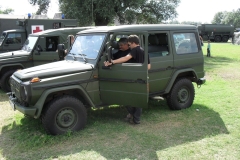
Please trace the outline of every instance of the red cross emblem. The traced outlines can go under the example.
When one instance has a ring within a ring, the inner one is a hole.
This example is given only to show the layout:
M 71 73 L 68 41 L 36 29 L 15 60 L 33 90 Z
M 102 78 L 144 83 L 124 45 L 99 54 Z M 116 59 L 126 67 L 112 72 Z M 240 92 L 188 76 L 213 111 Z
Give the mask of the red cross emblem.
M 44 30 L 44 26 L 42 25 L 34 25 L 36 26 L 32 26 L 32 33 L 35 33 L 40 32 Z

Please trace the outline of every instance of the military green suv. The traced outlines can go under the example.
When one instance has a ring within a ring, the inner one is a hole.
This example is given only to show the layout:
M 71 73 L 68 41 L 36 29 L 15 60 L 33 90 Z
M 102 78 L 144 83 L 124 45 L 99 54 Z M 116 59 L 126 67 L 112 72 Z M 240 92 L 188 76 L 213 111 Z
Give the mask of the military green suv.
M 56 61 L 59 61 L 59 56 L 57 52 L 56 52 L 58 44 L 62 43 L 66 45 L 67 45 L 67 36 L 70 35 L 74 34 L 74 35 L 78 32 L 85 29 L 94 28 L 92 27 L 73 27 L 75 28 L 71 28 L 51 29 L 47 30 L 33 34 L 30 34 L 28 38 L 23 45 L 21 50 L 3 53 L 0 54 L 0 83 L 1 89 L 5 91 L 6 92 L 10 92 L 9 78 L 16 70 L 20 69 L 27 68 L 39 65 Z
M 190 107 L 194 101 L 195 93 L 193 83 L 199 86 L 205 82 L 204 75 L 204 60 L 202 51 L 196 26 L 186 25 L 157 25 L 131 25 L 103 27 L 81 31 L 76 35 L 76 39 L 65 60 L 16 71 L 11 77 L 10 82 L 12 92 L 9 95 L 9 101 L 13 109 L 21 112 L 26 115 L 36 118 L 41 117 L 43 125 L 47 133 L 54 135 L 65 133 L 69 130 L 75 131 L 83 129 L 86 123 L 87 115 L 86 108 L 98 108 L 115 104 L 121 105 L 125 105 L 144 108 L 148 106 L 148 102 L 149 98 L 159 96 L 165 98 L 170 109 L 177 110 L 184 109 Z M 145 49 L 145 58 L 144 63 L 128 63 L 116 64 L 109 67 L 104 67 L 104 61 L 109 60 L 118 49 L 116 42 L 122 37 L 126 37 L 134 33 L 140 37 L 140 45 Z M 148 62 L 148 55 L 149 53 L 151 64 L 151 69 L 147 70 Z

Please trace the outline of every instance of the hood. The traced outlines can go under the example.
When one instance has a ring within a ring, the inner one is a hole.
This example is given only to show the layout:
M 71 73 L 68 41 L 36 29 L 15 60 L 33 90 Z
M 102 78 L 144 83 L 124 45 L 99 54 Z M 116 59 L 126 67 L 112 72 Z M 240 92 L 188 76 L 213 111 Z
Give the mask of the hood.
M 23 50 L 20 50 L 16 51 L 2 53 L 0 55 L 0 59 L 4 59 L 15 58 L 24 56 L 28 56 L 29 54 L 29 52 Z
M 58 76 L 75 73 L 84 71 L 88 71 L 93 69 L 93 65 L 88 63 L 86 64 L 82 62 L 76 61 L 72 61 L 62 60 L 64 61 L 55 62 L 37 66 L 21 70 L 18 71 L 14 73 L 14 77 L 15 76 L 23 81 L 26 80 L 28 80 L 34 77 L 45 78 L 51 77 Z

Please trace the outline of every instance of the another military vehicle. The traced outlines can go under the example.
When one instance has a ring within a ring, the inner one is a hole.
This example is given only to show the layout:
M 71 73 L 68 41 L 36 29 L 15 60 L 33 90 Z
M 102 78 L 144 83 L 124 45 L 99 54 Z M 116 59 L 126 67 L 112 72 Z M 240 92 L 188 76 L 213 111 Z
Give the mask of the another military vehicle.
M 230 25 L 218 24 L 201 24 L 203 25 L 199 25 L 198 28 L 199 33 L 202 37 L 204 41 L 209 40 L 213 42 L 228 42 L 229 39 L 233 37 L 234 33 L 234 27 Z
M 33 34 L 30 34 L 28 38 L 25 42 L 21 50 L 16 51 L 12 52 L 8 52 L 0 54 L 0 83 L 1 89 L 5 90 L 3 91 L 9 92 L 10 90 L 9 79 L 10 77 L 16 70 L 35 66 L 47 63 L 58 61 L 60 60 L 59 57 L 58 53 L 56 52 L 58 43 L 59 44 L 67 44 L 67 39 L 68 35 L 74 35 L 78 32 L 82 30 L 91 28 L 93 27 L 74 27 L 76 28 L 71 28 L 51 29 L 47 30 Z
M 16 29 L 16 21 L 20 19 L 22 19 L 25 17 L 23 16 L 12 15 L 4 14 L 0 14 L 0 33 L 1 35 L 3 31 L 7 30 Z
M 21 49 L 29 34 L 35 33 L 49 29 L 54 29 L 70 27 L 77 27 L 77 23 L 76 19 L 24 19 L 22 20 L 18 20 L 14 23 L 18 26 L 18 29 L 6 30 L 1 33 L 0 42 L 0 53 L 4 53 L 5 52 L 19 50 Z
M 205 82 L 204 73 L 204 60 L 202 50 L 199 39 L 197 27 L 190 25 L 128 25 L 124 26 L 99 27 L 94 29 L 85 30 L 78 33 L 72 46 L 65 60 L 58 62 L 51 63 L 17 71 L 12 75 L 10 80 L 11 90 L 9 94 L 9 101 L 13 109 L 19 111 L 28 116 L 41 119 L 46 132 L 53 135 L 62 134 L 68 131 L 75 131 L 83 129 L 87 121 L 87 115 L 86 108 L 92 107 L 96 109 L 102 107 L 112 105 L 125 105 L 144 108 L 148 106 L 148 100 L 157 96 L 165 98 L 170 109 L 177 110 L 188 108 L 193 104 L 195 93 L 193 83 L 199 86 Z M 115 64 L 109 67 L 104 67 L 104 62 L 111 59 L 114 50 L 117 50 L 116 41 L 121 37 L 126 37 L 134 33 L 140 37 L 140 45 L 145 49 L 145 58 L 144 63 L 129 63 Z M 151 64 L 151 68 L 148 72 L 148 55 L 149 53 Z

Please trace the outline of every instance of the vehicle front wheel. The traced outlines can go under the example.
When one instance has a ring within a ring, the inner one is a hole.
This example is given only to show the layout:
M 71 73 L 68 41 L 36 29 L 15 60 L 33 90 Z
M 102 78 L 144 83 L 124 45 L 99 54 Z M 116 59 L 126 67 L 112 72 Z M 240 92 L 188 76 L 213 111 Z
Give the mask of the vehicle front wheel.
M 48 134 L 55 135 L 63 134 L 69 131 L 77 131 L 82 129 L 85 127 L 87 119 L 87 114 L 86 109 L 82 103 L 81 101 L 74 97 L 65 95 L 57 98 L 51 101 L 46 107 L 47 107 L 43 112 L 42 116 L 42 120 L 43 126 Z
M 192 83 L 189 79 L 183 78 L 182 79 L 178 79 L 174 84 L 174 85 L 171 90 L 169 94 L 167 95 L 166 100 L 167 98 L 167 103 L 170 109 L 177 110 L 186 109 L 184 108 L 189 108 L 192 104 L 194 100 L 195 94 L 195 92 L 194 87 Z
M 1 86 L 2 90 L 6 92 L 10 92 L 11 90 L 10 83 L 10 79 L 11 75 L 17 70 L 10 70 L 6 72 L 5 72 L 2 77 L 1 80 Z

